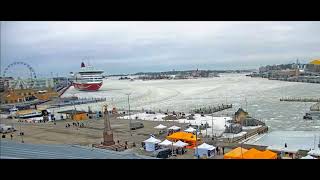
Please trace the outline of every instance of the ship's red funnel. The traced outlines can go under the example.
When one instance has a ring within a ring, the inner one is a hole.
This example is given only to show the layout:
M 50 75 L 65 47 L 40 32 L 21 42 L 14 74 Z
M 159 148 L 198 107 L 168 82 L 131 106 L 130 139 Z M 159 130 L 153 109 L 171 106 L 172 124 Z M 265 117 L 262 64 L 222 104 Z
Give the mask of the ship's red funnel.
M 81 67 L 85 67 L 85 65 L 82 61 L 81 66 Z

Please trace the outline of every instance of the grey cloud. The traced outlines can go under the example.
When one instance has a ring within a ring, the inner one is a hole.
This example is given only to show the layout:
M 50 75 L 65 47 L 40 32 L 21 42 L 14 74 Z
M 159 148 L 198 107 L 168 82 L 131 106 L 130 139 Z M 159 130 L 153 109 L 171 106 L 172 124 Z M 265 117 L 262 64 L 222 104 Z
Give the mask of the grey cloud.
M 44 74 L 48 72 L 63 72 L 76 71 L 84 57 L 90 57 L 90 62 L 109 73 L 119 73 L 157 70 L 166 70 L 188 68 L 222 69 L 227 68 L 256 68 L 261 65 L 292 62 L 297 58 L 307 62 L 312 58 L 320 58 L 320 22 L 314 22 L 2 22 L 1 35 L 1 54 L 2 64 L 6 65 L 18 59 L 23 59 L 36 68 L 37 72 Z

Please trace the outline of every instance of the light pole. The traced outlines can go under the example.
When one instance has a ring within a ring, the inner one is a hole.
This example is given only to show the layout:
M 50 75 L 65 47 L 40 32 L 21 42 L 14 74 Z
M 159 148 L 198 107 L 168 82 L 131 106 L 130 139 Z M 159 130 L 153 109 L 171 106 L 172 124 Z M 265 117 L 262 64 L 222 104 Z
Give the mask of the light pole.
M 23 136 L 23 134 L 21 130 L 21 120 L 19 120 L 19 124 L 20 128 L 18 129 L 20 129 L 21 143 L 24 143 Z M 14 115 L 13 118 L 14 119 L 15 119 Z
M 195 146 L 196 144 L 196 153 L 197 159 L 199 159 L 198 148 L 197 143 L 198 137 L 197 137 L 199 126 L 197 126 L 196 133 L 196 141 Z
M 212 126 L 211 124 L 212 128 L 212 138 L 213 136 L 213 112 L 212 115 Z
M 132 136 L 132 132 L 131 127 L 132 126 L 130 112 L 130 105 L 129 96 L 132 94 L 130 93 L 126 94 L 128 97 L 128 109 L 129 121 L 130 125 L 129 123 L 130 135 L 131 136 Z

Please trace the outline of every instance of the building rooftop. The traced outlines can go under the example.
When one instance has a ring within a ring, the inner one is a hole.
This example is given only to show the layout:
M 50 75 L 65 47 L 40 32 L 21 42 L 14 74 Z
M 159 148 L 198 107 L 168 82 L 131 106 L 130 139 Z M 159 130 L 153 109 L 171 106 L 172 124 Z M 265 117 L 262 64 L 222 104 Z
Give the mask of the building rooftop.
M 248 144 L 259 145 L 265 146 L 280 147 L 284 148 L 284 145 L 287 144 L 287 148 L 289 149 L 296 150 L 308 150 L 316 148 L 318 145 L 320 136 L 320 132 L 318 131 L 272 131 L 268 133 L 249 140 L 244 144 Z
M 33 144 L 21 143 L 6 141 L 1 140 L 0 145 L 0 159 L 153 159 L 150 157 L 139 155 L 129 152 L 119 152 L 102 149 L 87 147 L 88 146 L 70 145 L 55 145 Z
M 320 60 L 314 60 L 310 62 L 310 64 L 319 65 L 320 65 Z

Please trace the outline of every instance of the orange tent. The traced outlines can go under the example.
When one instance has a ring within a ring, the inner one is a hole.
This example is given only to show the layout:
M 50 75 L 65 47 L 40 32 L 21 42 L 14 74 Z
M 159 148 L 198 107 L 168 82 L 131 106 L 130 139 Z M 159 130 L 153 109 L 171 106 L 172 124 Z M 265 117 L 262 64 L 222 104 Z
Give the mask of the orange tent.
M 277 154 L 268 150 L 264 151 L 260 151 L 254 148 L 251 148 L 251 149 L 244 153 L 243 155 L 243 159 L 277 159 Z
M 168 139 L 172 141 L 180 141 L 178 140 L 185 142 L 189 144 L 190 145 L 186 147 L 188 148 L 192 148 L 195 147 L 196 141 L 196 136 L 194 134 L 185 132 L 178 132 L 174 133 L 169 136 L 167 136 L 167 140 Z
M 229 152 L 224 155 L 224 159 L 243 159 L 243 154 L 249 150 L 239 147 L 236 148 Z
M 246 159 L 261 159 L 260 157 L 264 156 L 262 154 L 263 152 L 258 150 L 254 148 L 251 148 L 251 149 L 247 151 L 243 154 L 243 158 Z
M 263 151 L 262 154 L 262 155 L 260 159 L 277 159 L 277 153 L 271 152 L 273 151 L 265 150 L 267 151 Z

